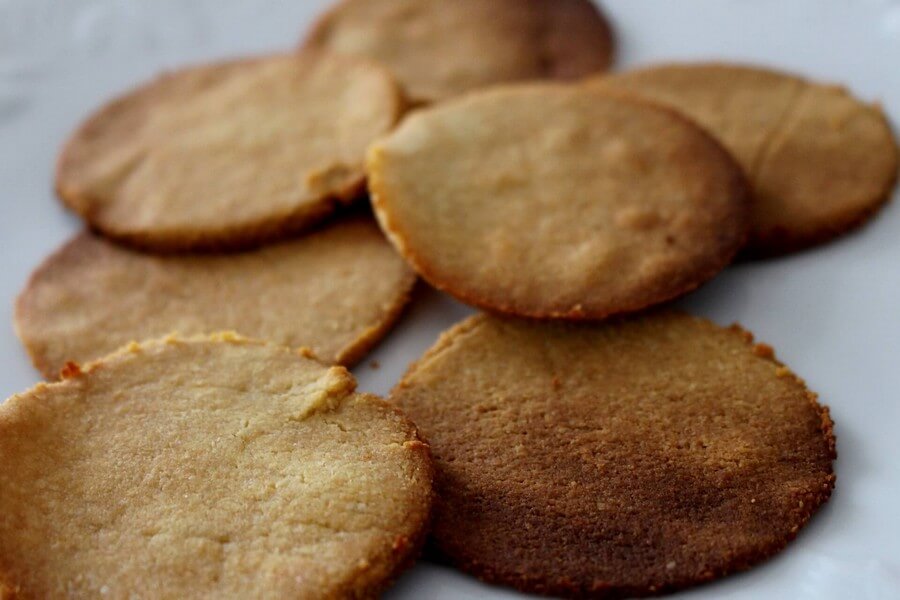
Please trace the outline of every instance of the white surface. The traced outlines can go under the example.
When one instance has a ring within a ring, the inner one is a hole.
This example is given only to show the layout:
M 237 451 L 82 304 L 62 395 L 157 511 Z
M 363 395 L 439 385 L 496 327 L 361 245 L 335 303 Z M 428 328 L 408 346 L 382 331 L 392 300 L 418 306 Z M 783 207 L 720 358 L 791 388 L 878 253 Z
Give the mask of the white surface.
M 900 203 L 894 201 L 869 227 L 834 243 L 790 258 L 736 266 L 684 302 L 691 310 L 726 324 L 738 320 L 776 348 L 781 358 L 805 378 L 831 407 L 838 435 L 837 489 L 832 500 L 782 555 L 753 571 L 682 594 L 686 598 L 858 598 L 900 598 L 900 312 Z M 323 0 L 0 0 L 0 365 L 0 398 L 25 389 L 38 379 L 16 339 L 11 324 L 13 299 L 33 268 L 55 247 L 80 228 L 77 220 L 61 210 L 51 191 L 54 157 L 66 134 L 98 103 L 161 70 L 191 61 L 292 47 L 313 16 L 328 3 Z M 702 0 L 615 0 L 606 3 L 620 37 L 620 67 L 675 58 L 730 58 L 761 62 L 848 84 L 864 98 L 881 100 L 896 123 L 900 116 L 900 2 L 889 0 Z M 434 292 L 423 292 L 399 327 L 372 357 L 382 365 L 376 371 L 365 363 L 357 370 L 363 389 L 385 394 L 411 361 L 432 344 L 438 333 L 469 310 Z M 420 564 L 388 595 L 395 600 L 419 598 L 452 599 L 516 596 L 435 565 Z

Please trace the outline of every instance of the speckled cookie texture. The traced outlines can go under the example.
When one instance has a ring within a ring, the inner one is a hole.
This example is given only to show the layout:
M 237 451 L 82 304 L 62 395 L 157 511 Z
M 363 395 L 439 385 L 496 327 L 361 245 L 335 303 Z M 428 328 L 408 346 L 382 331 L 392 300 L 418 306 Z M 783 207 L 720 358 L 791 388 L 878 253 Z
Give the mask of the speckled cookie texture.
M 398 78 L 409 96 L 418 103 L 441 100 L 475 89 L 505 82 L 539 79 L 573 79 L 607 69 L 612 61 L 613 39 L 609 25 L 596 6 L 588 0 L 397 0 L 343 0 L 321 18 L 303 43 L 305 48 L 322 48 L 346 54 L 367 56 L 384 62 Z
M 187 335 L 229 330 L 296 348 L 309 347 L 324 362 L 353 365 L 386 333 L 407 304 L 416 276 L 386 241 L 371 218 L 356 217 L 333 223 L 301 238 L 246 252 L 221 255 L 149 255 L 130 250 L 88 233 L 81 234 L 57 251 L 34 273 L 16 305 L 16 329 L 37 367 L 49 378 L 56 378 L 67 361 L 84 362 L 101 357 L 127 342 L 162 336 L 176 331 Z
M 102 597 L 107 598 L 373 598 L 411 561 L 421 541 L 430 510 L 432 469 L 428 449 L 404 414 L 375 397 L 354 393 L 355 381 L 343 367 L 329 368 L 285 348 L 243 340 L 230 334 L 205 338 L 172 338 L 131 346 L 83 368 L 70 365 L 65 381 L 37 386 L 0 406 L 0 596 L 20 598 Z
M 597 80 L 597 84 L 623 90 L 675 107 L 708 129 L 732 151 L 750 177 L 755 190 L 752 231 L 748 253 L 759 255 L 779 254 L 827 241 L 866 221 L 888 200 L 895 185 L 898 169 L 897 143 L 881 108 L 858 100 L 842 87 L 812 82 L 792 75 L 767 69 L 725 64 L 673 64 L 642 69 Z
M 828 411 L 795 375 L 776 360 L 770 347 L 752 344 L 752 336 L 736 327 L 728 329 L 680 313 L 666 312 L 600 325 L 534 322 L 479 315 L 451 328 L 408 372 L 391 397 L 416 422 L 435 455 L 437 496 L 433 537 L 437 547 L 453 564 L 486 580 L 533 592 L 570 597 L 613 598 L 658 594 L 690 586 L 751 567 L 782 549 L 830 495 L 834 484 L 835 440 Z
M 296 232 L 328 215 L 336 205 L 356 199 L 364 191 L 363 156 L 368 143 L 391 129 L 405 108 L 401 93 L 387 70 L 365 60 L 311 52 L 300 55 L 241 60 L 185 69 L 165 75 L 106 105 L 80 127 L 65 147 L 59 162 L 56 186 L 61 200 L 103 234 L 142 248 L 161 251 L 241 248 Z
M 749 188 L 739 167 L 719 144 L 690 122 L 671 111 L 627 98 L 620 98 L 581 86 L 554 84 L 524 84 L 477 93 L 411 114 L 396 130 L 370 147 L 367 162 L 370 192 L 379 223 L 398 249 L 428 282 L 464 301 L 490 310 L 529 317 L 587 319 L 634 311 L 678 296 L 702 284 L 726 265 L 744 243 L 749 222 Z

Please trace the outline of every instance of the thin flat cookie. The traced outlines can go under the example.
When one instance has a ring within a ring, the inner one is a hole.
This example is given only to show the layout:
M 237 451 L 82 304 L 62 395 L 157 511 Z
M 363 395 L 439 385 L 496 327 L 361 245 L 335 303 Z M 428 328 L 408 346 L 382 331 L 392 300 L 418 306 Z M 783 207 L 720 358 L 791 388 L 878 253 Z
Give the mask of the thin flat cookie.
M 655 313 L 630 321 L 593 325 L 532 322 L 479 315 L 451 328 L 408 372 L 391 397 L 416 422 L 433 451 L 436 466 L 434 539 L 438 550 L 455 565 L 490 582 L 513 586 L 524 591 L 566 597 L 615 598 L 651 595 L 688 587 L 748 568 L 780 551 L 829 497 L 834 484 L 835 441 L 828 412 L 797 377 L 775 360 L 770 347 L 753 344 L 750 334 L 677 313 Z
M 425 532 L 430 509 L 432 469 L 428 449 L 404 415 L 378 398 L 354 393 L 355 381 L 342 367 L 328 368 L 285 348 L 219 335 L 207 338 L 169 339 L 133 345 L 81 369 L 71 364 L 65 381 L 37 386 L 0 406 L 0 596 L 20 598 L 302 598 L 319 599 L 374 598 L 414 559 Z
M 370 147 L 367 163 L 370 192 L 379 222 L 396 247 L 428 282 L 466 302 L 494 311 L 537 318 L 595 319 L 638 310 L 685 294 L 720 272 L 744 243 L 749 222 L 749 190 L 739 166 L 721 146 L 697 126 L 671 111 L 629 99 L 619 98 L 580 86 L 532 83 L 477 93 L 413 113 L 396 130 Z
M 613 37 L 609 25 L 597 7 L 588 0 L 343 0 L 319 20 L 304 42 L 305 48 L 320 48 L 347 54 L 367 56 L 379 60 L 391 69 L 412 99 L 419 103 L 436 101 L 479 88 L 505 82 L 540 79 L 573 79 L 606 70 L 613 60 Z
M 679 64 L 651 67 L 596 80 L 598 86 L 627 91 L 675 107 L 705 127 L 732 151 L 750 177 L 755 193 L 748 253 L 758 255 L 781 254 L 825 242 L 865 222 L 890 198 L 898 173 L 898 148 L 885 115 L 878 105 L 867 105 L 840 87 L 817 83 L 777 71 L 727 64 Z
M 185 69 L 170 73 L 108 104 L 81 126 L 65 147 L 59 161 L 56 186 L 61 200 L 103 234 L 142 248 L 160 251 L 241 248 L 282 237 L 319 221 L 338 205 L 358 198 L 364 190 L 363 157 L 368 143 L 393 128 L 405 106 L 394 80 L 384 68 L 363 60 L 308 52 L 298 56 L 284 56 L 229 62 Z
M 175 331 L 188 335 L 226 330 L 296 348 L 309 346 L 322 361 L 350 365 L 360 359 L 388 331 L 407 304 L 416 276 L 385 240 L 371 219 L 358 218 L 336 223 L 298 239 L 242 253 L 223 255 L 148 255 L 124 248 L 88 233 L 81 234 L 57 251 L 34 273 L 16 305 L 16 329 L 36 365 L 48 379 L 56 378 L 67 361 L 84 362 L 96 359 L 129 342 L 166 335 Z

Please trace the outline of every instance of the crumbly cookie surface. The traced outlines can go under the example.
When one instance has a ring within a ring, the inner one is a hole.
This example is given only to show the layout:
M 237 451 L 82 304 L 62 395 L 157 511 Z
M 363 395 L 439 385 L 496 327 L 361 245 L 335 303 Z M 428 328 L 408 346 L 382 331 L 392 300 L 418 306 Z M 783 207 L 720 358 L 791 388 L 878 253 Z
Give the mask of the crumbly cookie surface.
M 490 310 L 530 317 L 597 318 L 638 310 L 679 296 L 714 276 L 744 243 L 749 222 L 749 190 L 739 167 L 721 146 L 695 125 L 667 109 L 581 87 L 552 84 L 532 84 L 492 89 L 412 113 L 396 130 L 370 147 L 367 163 L 370 192 L 380 225 L 401 252 L 427 281 L 462 300 Z
M 100 357 L 131 341 L 154 338 L 174 332 L 189 335 L 226 330 L 292 347 L 308 347 L 324 362 L 351 365 L 360 359 L 389 329 L 407 304 L 416 276 L 390 246 L 370 218 L 354 218 L 338 221 L 301 238 L 251 251 L 220 255 L 149 255 L 124 248 L 85 232 L 58 250 L 35 272 L 16 304 L 16 328 L 34 363 L 48 379 L 55 379 L 67 361 L 83 363 Z
M 227 597 L 317 598 L 374 597 L 409 562 L 422 538 L 430 506 L 432 473 L 428 450 L 405 415 L 377 398 L 354 393 L 355 380 L 341 367 L 329 368 L 289 350 L 222 334 L 208 338 L 173 338 L 133 345 L 86 367 L 69 366 L 65 381 L 39 385 L 0 404 L 0 579 L 0 589 L 17 598 L 84 597 L 222 598 Z
M 835 444 L 829 413 L 799 379 L 775 359 L 770 347 L 753 344 L 750 334 L 677 313 L 653 313 L 636 319 L 592 326 L 513 320 L 479 314 L 452 328 L 410 369 L 391 397 L 418 425 L 435 456 L 437 501 L 433 536 L 438 549 L 458 567 L 491 582 L 513 586 L 528 592 L 573 597 L 613 598 L 649 595 L 687 587 L 751 567 L 782 549 L 833 491 Z
M 386 70 L 368 61 L 311 52 L 296 56 L 282 56 L 229 62 L 184 69 L 163 76 L 107 104 L 81 126 L 63 150 L 57 172 L 57 189 L 62 201 L 104 234 L 139 247 L 157 250 L 232 249 L 268 241 L 302 229 L 329 214 L 337 204 L 355 200 L 365 187 L 362 165 L 365 148 L 372 140 L 391 129 L 404 109 L 399 90 Z
M 898 146 L 883 111 L 876 105 L 864 104 L 842 87 L 817 83 L 777 71 L 727 64 L 673 64 L 628 72 L 596 80 L 598 85 L 631 92 L 676 108 L 703 125 L 732 151 L 747 173 L 755 189 L 749 252 L 760 255 L 779 254 L 829 240 L 866 221 L 890 198 L 898 172 Z
M 320 19 L 305 41 L 305 46 L 374 58 L 386 64 L 398 78 L 411 98 L 419 102 L 437 101 L 475 89 L 505 82 L 535 79 L 573 79 L 607 69 L 612 62 L 613 38 L 609 25 L 595 6 L 587 0 L 493 0 L 489 2 L 472 0 L 344 0 Z

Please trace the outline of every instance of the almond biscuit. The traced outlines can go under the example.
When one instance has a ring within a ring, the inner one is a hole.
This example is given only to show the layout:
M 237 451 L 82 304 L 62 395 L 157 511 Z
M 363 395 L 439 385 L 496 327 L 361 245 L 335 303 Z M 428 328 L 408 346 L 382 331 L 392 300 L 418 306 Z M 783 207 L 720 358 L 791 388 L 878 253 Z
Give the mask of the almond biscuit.
M 56 378 L 67 361 L 86 362 L 100 357 L 133 340 L 149 339 L 175 332 L 190 335 L 229 330 L 295 348 L 308 347 L 324 362 L 353 365 L 389 330 L 405 306 L 415 282 L 415 275 L 393 250 L 370 219 L 356 218 L 330 225 L 298 239 L 234 254 L 150 255 L 121 247 L 90 233 L 82 233 L 56 252 L 33 274 L 16 305 L 16 330 L 35 364 L 48 379 Z
M 678 313 L 652 313 L 633 320 L 597 325 L 534 322 L 479 315 L 452 328 L 413 366 L 392 393 L 392 398 L 418 425 L 434 454 L 436 503 L 433 537 L 438 550 L 456 566 L 489 582 L 512 586 L 527 592 L 577 598 L 618 598 L 659 594 L 709 581 L 750 567 L 782 550 L 832 493 L 835 444 L 829 413 L 799 379 L 774 359 L 771 347 L 753 344 L 751 335 Z
M 355 380 L 342 366 L 329 368 L 284 348 L 220 334 L 208 337 L 174 338 L 132 345 L 85 367 L 69 364 L 62 382 L 37 386 L 0 406 L 0 596 L 19 598 L 375 598 L 415 556 L 423 539 L 431 504 L 432 468 L 428 450 L 404 414 L 377 398 L 354 392 Z

